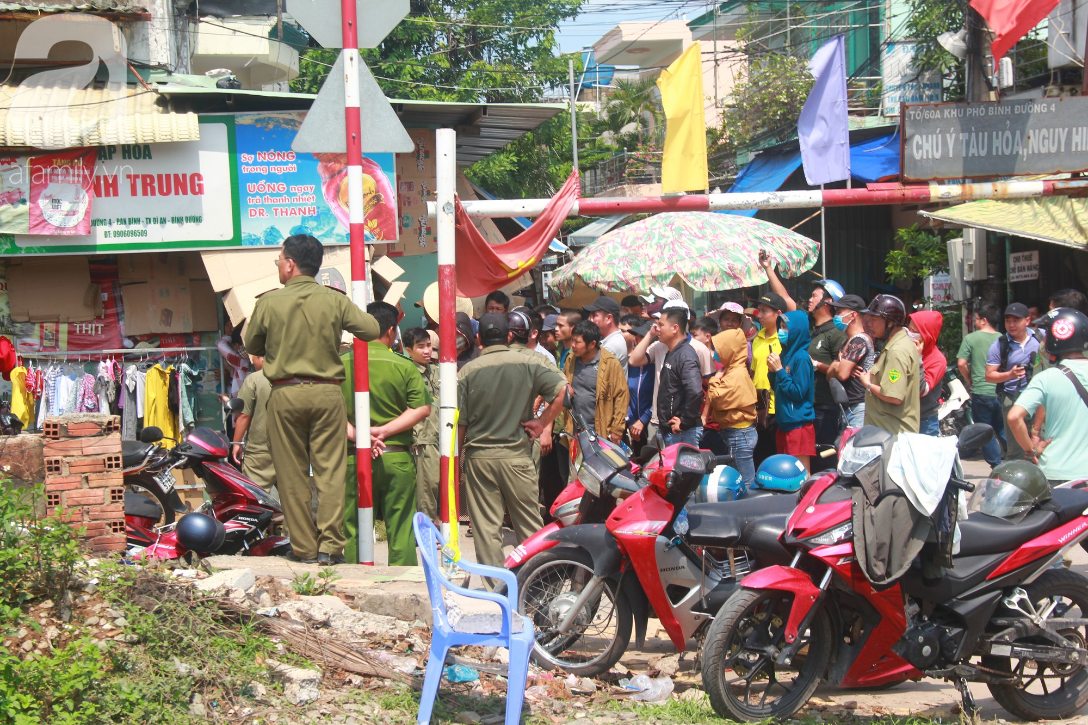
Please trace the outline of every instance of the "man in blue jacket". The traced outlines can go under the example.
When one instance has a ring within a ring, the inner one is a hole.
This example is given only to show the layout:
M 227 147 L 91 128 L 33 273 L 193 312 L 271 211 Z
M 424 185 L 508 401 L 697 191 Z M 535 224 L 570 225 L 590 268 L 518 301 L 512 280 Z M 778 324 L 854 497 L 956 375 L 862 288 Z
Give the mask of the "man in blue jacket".
M 808 352 L 811 340 L 807 313 L 795 310 L 781 315 L 778 320 L 778 336 L 782 346 L 781 356 L 771 353 L 767 361 L 770 379 L 775 392 L 777 429 L 776 440 L 778 453 L 793 455 L 810 471 L 810 457 L 815 455 L 814 407 L 813 403 L 815 386 L 813 361 Z
M 630 398 L 626 422 L 630 444 L 633 451 L 638 453 L 645 442 L 645 433 L 652 416 L 653 399 L 655 382 L 654 367 L 651 362 L 641 366 L 628 365 L 627 379 Z M 629 314 L 621 318 L 620 327 L 627 342 L 629 350 L 639 343 L 648 333 L 652 323 Z

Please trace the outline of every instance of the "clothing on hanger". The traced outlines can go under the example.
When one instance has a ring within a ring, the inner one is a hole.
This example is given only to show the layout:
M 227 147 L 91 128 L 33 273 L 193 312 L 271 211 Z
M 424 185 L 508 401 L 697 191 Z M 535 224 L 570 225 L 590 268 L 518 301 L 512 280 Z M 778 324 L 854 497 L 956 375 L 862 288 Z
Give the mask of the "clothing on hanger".
M 12 387 L 11 413 L 22 421 L 24 429 L 28 428 L 33 416 L 33 399 L 27 390 L 26 384 L 27 370 L 24 366 L 18 366 L 11 371 L 10 376 Z
M 178 431 L 177 416 L 170 411 L 169 386 L 173 371 L 173 366 L 166 369 L 157 364 L 146 372 L 144 413 L 144 426 L 157 426 L 163 431 L 164 439 L 161 444 L 165 449 L 174 447 L 179 436 Z M 171 437 L 176 440 L 164 440 Z

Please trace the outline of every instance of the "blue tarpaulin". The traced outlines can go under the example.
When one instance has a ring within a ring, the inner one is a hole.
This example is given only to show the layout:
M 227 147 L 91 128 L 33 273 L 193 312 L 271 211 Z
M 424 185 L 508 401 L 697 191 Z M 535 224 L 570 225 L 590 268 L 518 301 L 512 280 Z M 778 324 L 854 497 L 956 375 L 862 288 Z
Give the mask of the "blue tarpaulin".
M 777 191 L 802 164 L 799 148 L 785 151 L 765 151 L 757 155 L 738 175 L 728 193 Z M 899 174 L 900 154 L 898 130 L 888 134 L 851 144 L 850 150 L 852 179 L 862 183 L 873 183 Z M 754 217 L 757 210 L 735 210 L 720 212 Z
M 580 77 L 579 82 L 580 88 L 589 89 L 600 87 L 608 87 L 613 79 L 615 71 L 615 65 L 598 65 L 593 50 L 582 52 L 584 70 Z

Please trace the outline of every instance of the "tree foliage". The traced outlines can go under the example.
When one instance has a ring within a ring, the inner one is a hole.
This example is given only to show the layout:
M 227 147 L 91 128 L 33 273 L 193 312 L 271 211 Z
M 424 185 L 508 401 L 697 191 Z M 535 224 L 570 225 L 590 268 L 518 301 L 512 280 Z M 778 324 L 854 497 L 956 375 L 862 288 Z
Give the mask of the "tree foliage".
M 807 69 L 807 61 L 778 53 L 767 53 L 751 57 L 746 75 L 737 81 L 733 90 L 734 105 L 723 115 L 723 122 L 712 138 L 719 150 L 726 149 L 734 151 L 748 148 L 769 140 L 782 140 L 775 137 L 784 129 L 794 130 L 804 101 L 813 85 L 813 78 Z
M 536 101 L 542 98 L 544 89 L 564 83 L 568 72 L 567 57 L 559 55 L 556 35 L 559 22 L 576 16 L 583 0 L 413 0 L 411 14 L 390 33 L 379 48 L 361 52 L 388 98 L 473 102 Z M 338 50 L 310 49 L 300 63 L 300 75 L 292 84 L 293 91 L 316 93 L 337 56 Z
M 931 275 L 949 271 L 949 263 L 946 242 L 941 236 L 922 230 L 916 224 L 908 228 L 898 230 L 895 237 L 898 249 L 890 251 L 886 258 L 885 268 L 888 279 L 892 282 L 906 282 L 913 283 Z

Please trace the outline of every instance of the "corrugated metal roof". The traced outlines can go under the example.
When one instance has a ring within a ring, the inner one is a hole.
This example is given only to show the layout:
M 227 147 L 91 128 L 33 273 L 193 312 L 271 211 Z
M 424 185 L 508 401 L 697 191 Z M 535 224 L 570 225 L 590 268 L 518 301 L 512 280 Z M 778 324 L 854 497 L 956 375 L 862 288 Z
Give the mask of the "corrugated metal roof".
M 388 99 L 406 128 L 457 128 L 457 163 L 459 167 L 467 167 L 500 149 L 558 114 L 567 112 L 565 104 L 525 103 L 455 103 L 449 102 Z M 310 94 L 202 88 L 177 85 L 159 86 L 159 91 L 164 95 L 190 96 L 195 95 L 230 96 L 311 102 L 317 96 Z
M 199 126 L 197 113 L 176 111 L 170 102 L 155 91 L 127 85 L 122 103 L 110 92 L 103 89 L 76 89 L 60 86 L 0 86 L 0 147 L 29 147 L 51 149 L 106 145 L 199 140 Z
M 48 13 L 68 11 L 80 11 L 92 13 L 146 14 L 148 3 L 144 0 L 74 0 L 68 3 L 61 0 L 0 0 L 0 12 L 37 12 Z

